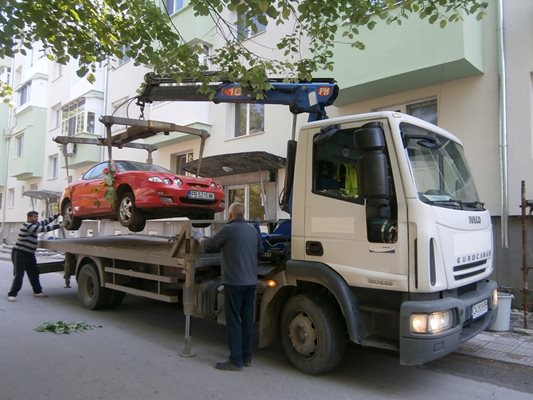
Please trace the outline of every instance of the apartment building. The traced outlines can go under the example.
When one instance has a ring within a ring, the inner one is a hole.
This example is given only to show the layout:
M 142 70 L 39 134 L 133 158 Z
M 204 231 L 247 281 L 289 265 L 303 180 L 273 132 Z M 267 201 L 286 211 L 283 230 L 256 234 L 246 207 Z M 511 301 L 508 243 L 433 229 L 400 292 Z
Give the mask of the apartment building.
M 516 294 L 521 288 L 521 180 L 525 181 L 529 197 L 533 198 L 533 51 L 530 45 L 533 34 L 533 3 L 529 0 L 490 0 L 487 16 L 480 22 L 469 16 L 442 29 L 412 16 L 400 26 L 379 24 L 371 31 L 361 30 L 361 40 L 367 45 L 364 51 L 355 50 L 339 43 L 335 50 L 335 70 L 316 75 L 334 77 L 341 88 L 336 104 L 327 111 L 332 116 L 392 109 L 412 114 L 437 124 L 457 135 L 463 142 L 481 199 L 492 214 L 495 228 L 496 278 L 502 286 L 512 287 Z M 107 157 L 101 148 L 85 145 L 68 148 L 66 159 L 51 138 L 57 135 L 99 136 L 104 132 L 97 118 L 104 113 L 137 119 L 141 113 L 132 100 L 148 68 L 133 66 L 129 59 L 109 60 L 99 71 L 95 86 L 75 77 L 75 64 L 63 68 L 44 59 L 20 60 L 17 56 L 11 73 L 18 103 L 3 140 L 9 166 L 3 182 L 0 175 L 0 192 L 3 196 L 3 226 L 21 221 L 32 201 L 21 194 L 26 190 L 48 190 L 60 192 L 69 178 L 76 179 L 92 164 Z M 145 118 L 205 129 L 211 134 L 204 145 L 203 173 L 215 177 L 224 186 L 228 204 L 236 198 L 247 204 L 249 218 L 273 219 L 287 217 L 276 204 L 283 185 L 286 142 L 292 135 L 293 117 L 286 107 L 270 105 L 247 105 L 173 102 L 147 105 L 143 112 Z M 167 0 L 165 4 L 173 22 L 188 41 L 201 44 L 206 62 L 222 43 L 219 27 L 209 18 L 196 18 L 187 1 Z M 159 147 L 153 154 L 154 163 L 185 174 L 184 165 L 199 157 L 200 141 L 196 136 L 176 132 L 144 140 Z M 281 55 L 271 45 L 290 26 L 266 27 L 258 25 L 258 34 L 245 33 L 246 45 L 256 53 L 274 58 Z M 144 161 L 148 156 L 143 150 L 113 149 L 113 157 Z M 153 221 L 145 228 L 149 233 L 173 233 L 160 221 Z M 94 234 L 102 226 L 85 222 L 79 234 Z M 223 16 L 237 25 L 238 16 L 226 11 Z M 306 116 L 297 116 L 296 126 L 305 122 Z M 246 157 L 251 152 L 260 152 L 260 157 Z M 32 83 L 29 97 L 26 84 Z M 115 132 L 125 127 L 113 126 Z

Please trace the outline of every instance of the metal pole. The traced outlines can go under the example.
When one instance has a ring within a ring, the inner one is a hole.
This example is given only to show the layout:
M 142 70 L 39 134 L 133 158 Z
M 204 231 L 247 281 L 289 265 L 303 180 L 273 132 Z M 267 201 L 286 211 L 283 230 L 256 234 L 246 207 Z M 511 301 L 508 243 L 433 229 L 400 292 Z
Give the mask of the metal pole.
M 505 57 L 504 18 L 503 0 L 498 0 L 497 4 L 498 20 L 497 37 L 498 35 L 498 49 L 500 98 L 499 126 L 500 132 L 500 162 L 501 180 L 500 184 L 501 190 L 501 244 L 503 248 L 508 248 L 508 223 L 509 211 L 508 164 L 507 117 L 506 89 L 507 87 Z
M 185 357 L 191 357 L 195 355 L 192 349 L 191 322 L 191 316 L 194 310 L 195 296 L 195 264 L 196 260 L 190 257 L 190 243 L 191 225 L 189 224 L 186 228 L 185 226 L 181 229 L 187 229 L 185 243 L 186 260 L 184 269 L 185 277 L 185 281 L 182 293 L 183 299 L 183 312 L 185 316 L 185 326 L 184 347 L 180 356 Z
M 521 197 L 522 231 L 522 263 L 523 283 L 523 287 L 522 291 L 523 295 L 523 301 L 524 319 L 523 325 L 526 330 L 527 328 L 528 304 L 528 296 L 529 292 L 528 285 L 528 273 L 529 269 L 528 264 L 527 250 L 528 244 L 528 217 L 526 214 L 526 209 L 528 206 L 527 202 L 525 198 L 525 182 L 523 179 L 521 182 Z

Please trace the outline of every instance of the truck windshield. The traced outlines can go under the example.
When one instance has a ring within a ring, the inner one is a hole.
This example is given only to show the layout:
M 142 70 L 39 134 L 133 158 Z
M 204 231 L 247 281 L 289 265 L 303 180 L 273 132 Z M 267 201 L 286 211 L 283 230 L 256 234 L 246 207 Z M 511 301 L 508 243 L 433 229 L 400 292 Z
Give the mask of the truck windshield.
M 479 202 L 478 195 L 461 146 L 456 142 L 436 133 L 404 122 L 401 126 L 402 138 L 413 176 L 419 199 L 424 202 L 435 206 L 466 210 L 484 210 L 483 203 Z

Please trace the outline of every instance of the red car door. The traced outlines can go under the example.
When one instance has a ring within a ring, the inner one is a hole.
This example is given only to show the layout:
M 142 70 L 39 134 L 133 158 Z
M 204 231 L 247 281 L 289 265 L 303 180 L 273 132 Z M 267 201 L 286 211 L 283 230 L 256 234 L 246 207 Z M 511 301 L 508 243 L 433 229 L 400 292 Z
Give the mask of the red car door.
M 104 170 L 109 167 L 107 162 L 106 162 L 97 165 L 87 172 L 80 181 L 73 185 L 72 196 L 72 200 L 73 206 L 76 211 L 75 214 L 81 217 L 85 217 L 90 216 L 95 217 L 110 216 L 113 212 L 111 203 L 105 199 L 105 194 L 107 187 L 104 182 Z

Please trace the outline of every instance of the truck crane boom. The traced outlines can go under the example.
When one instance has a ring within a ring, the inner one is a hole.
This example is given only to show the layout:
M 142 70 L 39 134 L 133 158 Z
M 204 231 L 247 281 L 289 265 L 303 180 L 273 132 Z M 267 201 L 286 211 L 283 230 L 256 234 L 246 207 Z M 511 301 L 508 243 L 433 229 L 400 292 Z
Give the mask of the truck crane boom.
M 143 91 L 138 97 L 138 104 L 150 103 L 156 101 L 211 101 L 216 104 L 221 103 L 273 104 L 288 105 L 292 114 L 309 113 L 309 121 L 327 119 L 327 114 L 325 108 L 333 103 L 338 95 L 339 89 L 334 80 L 330 78 L 320 79 L 314 79 L 309 82 L 285 82 L 280 79 L 270 79 L 266 82 L 272 87 L 262 92 L 254 91 L 249 86 L 239 82 L 225 81 L 214 83 L 208 86 L 215 92 L 212 96 L 199 92 L 199 82 L 195 80 L 184 80 L 178 84 L 174 79 L 159 76 L 149 72 L 145 77 Z

